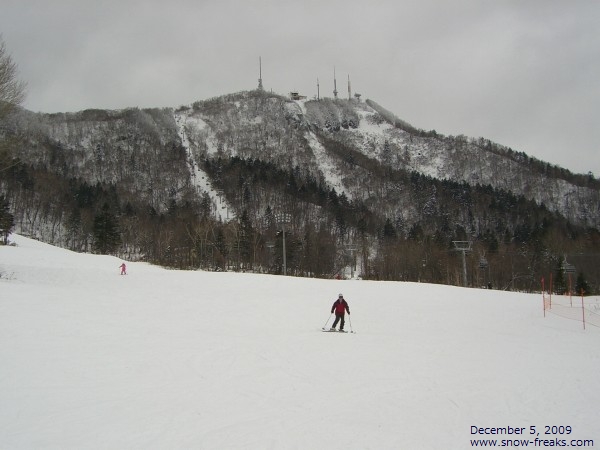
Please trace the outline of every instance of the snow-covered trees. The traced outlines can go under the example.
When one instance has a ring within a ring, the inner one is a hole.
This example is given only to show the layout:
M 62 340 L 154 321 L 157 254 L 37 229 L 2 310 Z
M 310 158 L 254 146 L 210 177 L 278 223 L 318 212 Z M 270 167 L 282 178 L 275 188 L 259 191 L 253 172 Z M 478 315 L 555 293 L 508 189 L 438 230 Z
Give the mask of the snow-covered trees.
M 0 183 L 18 231 L 74 250 L 116 253 L 127 258 L 141 258 L 167 266 L 216 270 L 248 270 L 283 273 L 283 234 L 274 217 L 282 211 L 293 218 L 286 228 L 286 265 L 289 275 L 331 277 L 358 261 L 361 277 L 463 284 L 451 240 L 473 240 L 473 252 L 468 257 L 470 286 L 492 281 L 493 286 L 532 290 L 541 273 L 552 271 L 552 257 L 588 248 L 600 253 L 599 226 L 580 227 L 598 222 L 599 188 L 587 175 L 584 180 L 550 168 L 562 179 L 550 178 L 533 160 L 483 140 L 473 140 L 464 136 L 448 137 L 420 131 L 365 104 L 345 100 L 296 103 L 265 92 L 244 92 L 205 101 L 178 110 L 133 108 L 121 111 L 88 110 L 78 113 L 47 115 L 19 111 L 2 123 L 5 134 L 18 138 L 22 160 L 3 173 Z M 586 268 L 591 291 L 600 287 L 599 264 L 576 262 Z M 489 263 L 484 276 L 477 263 L 483 254 Z M 541 191 L 551 203 L 536 203 Z M 568 211 L 568 219 L 555 211 Z

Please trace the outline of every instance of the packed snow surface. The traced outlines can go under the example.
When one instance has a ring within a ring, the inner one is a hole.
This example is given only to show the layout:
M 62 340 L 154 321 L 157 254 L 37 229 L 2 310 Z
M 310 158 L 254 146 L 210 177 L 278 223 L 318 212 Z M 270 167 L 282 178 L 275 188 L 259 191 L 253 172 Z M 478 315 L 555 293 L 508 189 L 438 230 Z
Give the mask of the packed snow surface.
M 248 274 L 168 270 L 143 263 L 128 263 L 128 275 L 119 276 L 119 258 L 73 253 L 18 236 L 10 237 L 18 245 L 0 247 L 0 449 L 472 449 L 474 439 L 518 439 L 540 439 L 593 440 L 600 447 L 599 409 L 600 329 L 550 314 L 544 317 L 541 296 L 413 283 L 324 280 Z M 355 334 L 321 333 L 338 293 L 343 293 L 351 308 L 346 327 Z M 473 434 L 473 429 L 501 429 L 522 428 L 523 434 Z M 563 435 L 546 435 L 546 426 L 562 427 Z

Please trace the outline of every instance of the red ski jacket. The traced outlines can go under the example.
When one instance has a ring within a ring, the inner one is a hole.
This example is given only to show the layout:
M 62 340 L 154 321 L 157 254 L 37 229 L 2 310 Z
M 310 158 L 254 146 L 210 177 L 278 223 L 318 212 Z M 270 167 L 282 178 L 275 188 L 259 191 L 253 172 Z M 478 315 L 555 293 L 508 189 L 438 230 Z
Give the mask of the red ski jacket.
M 343 299 L 337 299 L 333 304 L 331 309 L 331 313 L 336 313 L 336 315 L 342 315 L 346 310 L 350 315 L 349 307 L 348 303 Z

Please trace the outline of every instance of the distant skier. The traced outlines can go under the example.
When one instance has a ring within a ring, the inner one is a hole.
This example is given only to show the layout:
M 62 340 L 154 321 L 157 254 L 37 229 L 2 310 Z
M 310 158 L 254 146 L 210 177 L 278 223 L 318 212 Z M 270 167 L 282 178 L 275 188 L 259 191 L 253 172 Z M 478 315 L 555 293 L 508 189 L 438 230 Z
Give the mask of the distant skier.
M 349 306 L 345 299 L 344 300 L 343 294 L 340 293 L 337 300 L 333 304 L 331 308 L 331 312 L 333 315 L 334 311 L 336 316 L 334 323 L 332 325 L 331 330 L 334 331 L 337 325 L 339 321 L 340 324 L 340 331 L 343 331 L 345 323 L 345 311 L 350 315 Z
M 121 270 L 120 274 L 122 275 L 126 275 L 127 274 L 126 271 L 126 264 L 123 262 L 119 267 Z

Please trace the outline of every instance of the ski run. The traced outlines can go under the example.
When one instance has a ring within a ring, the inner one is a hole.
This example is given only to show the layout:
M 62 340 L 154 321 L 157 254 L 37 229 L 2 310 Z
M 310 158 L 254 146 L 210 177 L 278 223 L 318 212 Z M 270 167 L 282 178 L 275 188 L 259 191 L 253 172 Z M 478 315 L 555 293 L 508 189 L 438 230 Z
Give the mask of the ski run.
M 252 274 L 169 270 L 139 262 L 127 262 L 127 276 L 120 275 L 121 260 L 111 256 L 77 254 L 13 234 L 13 245 L 0 247 L 0 449 L 341 449 L 463 449 L 503 442 L 516 446 L 544 447 L 538 443 L 564 440 L 572 446 L 600 446 L 599 410 L 600 329 L 543 312 L 541 295 L 412 283 L 310 279 Z M 321 333 L 337 294 L 343 293 L 351 308 L 352 333 Z M 486 434 L 485 429 L 524 429 L 522 434 Z M 600 310 L 598 297 L 586 298 L 591 310 Z

